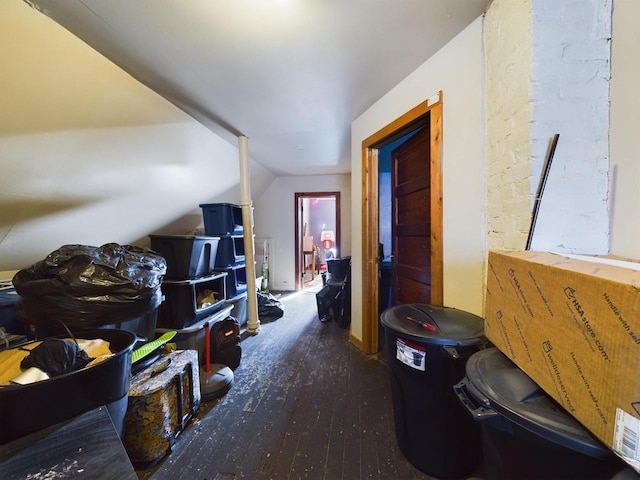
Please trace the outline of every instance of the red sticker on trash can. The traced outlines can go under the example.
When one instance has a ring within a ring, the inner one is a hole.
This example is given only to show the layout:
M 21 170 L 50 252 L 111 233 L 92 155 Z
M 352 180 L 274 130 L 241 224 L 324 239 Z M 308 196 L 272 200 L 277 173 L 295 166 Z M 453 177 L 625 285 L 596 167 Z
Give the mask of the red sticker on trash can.
M 426 371 L 426 348 L 418 345 L 413 344 L 397 337 L 396 346 L 396 359 L 412 368 L 422 371 Z

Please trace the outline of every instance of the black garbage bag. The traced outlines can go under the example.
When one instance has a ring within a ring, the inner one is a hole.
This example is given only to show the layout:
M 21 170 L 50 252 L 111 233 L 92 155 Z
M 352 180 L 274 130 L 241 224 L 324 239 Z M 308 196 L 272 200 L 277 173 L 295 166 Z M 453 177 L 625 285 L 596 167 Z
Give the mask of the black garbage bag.
M 43 371 L 52 377 L 75 371 L 86 366 L 91 360 L 87 353 L 78 346 L 78 344 L 68 340 L 53 338 L 47 338 L 39 345 L 30 351 L 29 355 L 22 360 L 20 366 L 24 369 L 35 367 Z
M 284 313 L 281 302 L 278 300 L 271 294 L 267 292 L 261 292 L 257 292 L 258 308 L 258 317 L 263 318 L 276 319 L 282 317 Z
M 15 305 L 15 314 L 19 320 L 35 326 L 48 327 L 64 325 L 68 327 L 83 328 L 98 327 L 128 320 L 145 315 L 157 308 L 163 300 L 161 285 L 167 267 L 165 259 L 154 251 L 141 247 L 109 243 L 98 247 L 83 245 L 64 245 L 33 265 L 17 272 L 12 281 L 19 298 Z

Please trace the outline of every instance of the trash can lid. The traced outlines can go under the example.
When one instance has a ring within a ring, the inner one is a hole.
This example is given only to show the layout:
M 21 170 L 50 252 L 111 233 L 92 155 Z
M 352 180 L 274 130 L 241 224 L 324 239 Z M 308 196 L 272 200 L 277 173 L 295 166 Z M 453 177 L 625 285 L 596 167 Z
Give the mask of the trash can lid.
M 480 317 L 470 313 L 450 307 L 438 306 L 426 304 L 405 304 L 390 307 L 381 314 L 381 322 L 385 328 L 419 342 L 432 344 L 465 346 L 478 344 L 484 341 L 484 320 Z
M 536 383 L 497 348 L 493 347 L 473 353 L 465 365 L 468 392 L 486 408 L 491 409 L 516 424 L 552 442 L 596 458 L 604 458 L 612 455 L 610 451 L 594 437 L 558 403 L 541 389 Z

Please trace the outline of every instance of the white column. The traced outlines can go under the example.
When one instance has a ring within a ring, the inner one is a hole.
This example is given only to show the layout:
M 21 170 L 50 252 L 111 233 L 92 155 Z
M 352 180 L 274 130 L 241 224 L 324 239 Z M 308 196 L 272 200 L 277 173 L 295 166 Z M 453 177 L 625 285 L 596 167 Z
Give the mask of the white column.
M 250 189 L 250 181 L 248 157 L 248 137 L 240 135 L 239 140 L 241 202 L 244 238 L 247 291 L 247 311 L 248 315 L 247 332 L 250 334 L 255 335 L 259 333 L 260 323 L 257 313 L 257 296 L 255 266 L 255 251 L 253 227 L 253 220 L 252 205 Z

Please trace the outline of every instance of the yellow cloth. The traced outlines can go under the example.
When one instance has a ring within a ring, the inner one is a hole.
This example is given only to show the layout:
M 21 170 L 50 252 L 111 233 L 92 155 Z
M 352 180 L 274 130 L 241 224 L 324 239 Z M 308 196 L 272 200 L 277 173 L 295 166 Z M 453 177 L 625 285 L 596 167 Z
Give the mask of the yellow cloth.
M 21 361 L 30 353 L 28 352 L 43 342 L 37 341 L 23 346 L 0 351 L 0 385 L 9 385 L 11 379 L 17 376 L 24 371 L 20 366 Z M 109 342 L 102 339 L 93 339 L 89 340 L 83 339 L 77 339 L 78 344 L 81 349 L 85 351 L 90 358 L 96 358 L 87 365 L 90 366 L 106 359 L 113 355 L 110 349 Z

